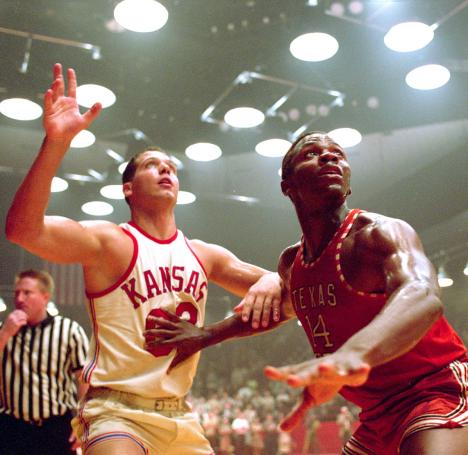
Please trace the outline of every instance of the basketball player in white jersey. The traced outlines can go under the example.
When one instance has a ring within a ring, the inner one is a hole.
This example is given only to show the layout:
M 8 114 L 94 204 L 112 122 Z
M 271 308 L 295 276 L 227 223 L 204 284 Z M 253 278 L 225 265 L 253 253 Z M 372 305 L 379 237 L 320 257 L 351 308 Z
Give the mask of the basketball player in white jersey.
M 210 280 L 244 299 L 244 319 L 248 320 L 251 312 L 253 326 L 268 324 L 271 308 L 278 317 L 281 285 L 278 275 L 244 262 L 222 247 L 186 238 L 176 227 L 174 212 L 179 186 L 175 167 L 168 156 L 159 150 L 148 150 L 131 159 L 123 177 L 123 190 L 131 211 L 131 221 L 118 226 L 108 221 L 78 222 L 62 217 L 45 215 L 52 181 L 73 138 L 78 132 L 88 127 L 100 112 L 101 106 L 97 104 L 84 114 L 80 114 L 76 100 L 76 79 L 73 69 L 68 70 L 68 95 L 60 64 L 54 66 L 54 81 L 44 98 L 45 109 L 43 122 L 46 135 L 38 155 L 16 194 L 7 217 L 6 230 L 7 238 L 46 260 L 62 263 L 81 263 L 83 267 L 88 305 L 93 331 L 90 353 L 83 371 L 83 378 L 90 388 L 74 423 L 80 435 L 86 455 L 141 454 L 161 454 L 172 455 L 209 454 L 214 453 L 184 399 L 191 386 L 198 360 L 198 355 L 191 356 L 174 368 L 168 369 L 175 356 L 175 350 L 161 346 L 146 348 L 144 331 L 153 328 L 157 319 L 179 317 L 199 326 L 203 326 L 207 293 L 207 281 Z

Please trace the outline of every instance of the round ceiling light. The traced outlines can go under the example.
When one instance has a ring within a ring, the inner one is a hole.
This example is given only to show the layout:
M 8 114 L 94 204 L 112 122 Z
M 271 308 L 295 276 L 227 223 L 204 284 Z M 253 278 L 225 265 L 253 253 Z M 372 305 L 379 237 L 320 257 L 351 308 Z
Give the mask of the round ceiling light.
M 214 160 L 218 158 L 222 155 L 222 151 L 220 147 L 215 144 L 209 143 L 201 142 L 199 143 L 195 143 L 187 147 L 185 151 L 186 156 L 191 159 L 197 161 L 210 161 Z
M 317 62 L 327 60 L 335 55 L 339 48 L 338 41 L 331 35 L 324 33 L 315 32 L 301 35 L 294 39 L 290 44 L 290 53 L 299 60 Z
M 280 157 L 284 156 L 291 146 L 291 142 L 287 141 L 288 140 L 273 138 L 275 139 L 271 139 L 265 140 L 257 144 L 254 150 L 259 154 L 266 157 Z
M 53 177 L 51 187 L 51 192 L 61 192 L 65 191 L 68 187 L 69 185 L 67 181 L 66 180 L 59 177 Z
M 128 161 L 126 161 L 122 163 L 118 166 L 118 172 L 121 174 L 123 174 L 128 164 Z
M 351 128 L 340 128 L 332 130 L 327 135 L 332 138 L 335 142 L 343 148 L 349 148 L 354 146 L 358 144 L 362 141 L 362 136 L 360 132 L 355 129 Z
M 70 147 L 75 148 L 84 148 L 94 144 L 95 140 L 95 137 L 93 133 L 88 130 L 83 130 L 77 134 L 73 139 L 70 145 Z
M 107 185 L 101 188 L 100 190 L 100 194 L 104 197 L 106 198 L 115 200 L 124 199 L 124 193 L 123 195 L 122 185 L 115 184 L 113 185 Z
M 116 100 L 116 96 L 112 91 L 105 87 L 95 84 L 85 84 L 77 87 L 77 101 L 79 105 L 89 108 L 93 106 L 96 102 L 100 102 L 103 108 L 109 107 L 114 104 Z
M 237 128 L 250 128 L 255 127 L 263 123 L 265 118 L 264 114 L 260 110 L 250 107 L 238 107 L 230 110 L 224 115 L 224 120 L 229 126 Z
M 163 5 L 156 1 L 152 0 L 124 0 L 117 4 L 114 10 L 114 18 L 121 26 L 131 31 L 143 33 L 156 31 L 162 28 L 166 23 L 168 19 L 168 11 Z
M 113 211 L 112 205 L 106 202 L 100 201 L 91 201 L 86 203 L 81 206 L 81 210 L 85 213 L 89 215 L 98 216 L 103 216 L 111 214 Z
M 24 98 L 11 98 L 3 100 L 0 104 L 0 112 L 4 115 L 12 119 L 18 120 L 25 121 L 33 120 L 39 118 L 42 114 L 42 109 L 40 105 L 34 102 Z
M 411 52 L 423 48 L 431 42 L 434 36 L 434 30 L 429 26 L 420 22 L 404 22 L 391 27 L 390 29 L 386 34 L 384 38 L 384 44 L 390 49 L 399 52 Z
M 193 193 L 186 191 L 179 191 L 178 193 L 176 205 L 185 205 L 193 203 L 196 199 L 196 197 Z
M 415 68 L 406 75 L 405 81 L 412 88 L 420 90 L 431 90 L 444 86 L 450 79 L 450 72 L 445 66 L 434 64 L 428 64 Z

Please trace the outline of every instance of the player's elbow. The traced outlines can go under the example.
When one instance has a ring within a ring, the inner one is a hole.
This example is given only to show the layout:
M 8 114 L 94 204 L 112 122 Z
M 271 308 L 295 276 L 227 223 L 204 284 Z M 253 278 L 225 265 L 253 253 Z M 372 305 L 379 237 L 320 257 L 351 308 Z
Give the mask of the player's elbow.
M 427 317 L 433 321 L 435 321 L 440 318 L 443 314 L 444 310 L 443 304 L 441 299 L 440 290 L 438 286 L 433 284 L 426 281 L 418 281 L 413 284 L 418 298 L 425 306 Z
M 19 220 L 11 216 L 7 216 L 5 227 L 5 235 L 8 241 L 19 245 L 23 247 L 27 247 L 33 240 L 35 238 L 37 238 L 37 233 L 33 232 L 30 223 L 24 220 Z

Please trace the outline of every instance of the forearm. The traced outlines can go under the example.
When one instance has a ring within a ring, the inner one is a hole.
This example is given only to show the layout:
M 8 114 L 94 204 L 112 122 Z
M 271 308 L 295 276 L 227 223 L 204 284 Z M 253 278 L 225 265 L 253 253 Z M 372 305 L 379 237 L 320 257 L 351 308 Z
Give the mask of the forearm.
M 410 285 L 404 286 L 392 294 L 383 310 L 371 323 L 351 337 L 338 351 L 358 354 L 363 361 L 373 367 L 387 362 L 404 354 L 413 348 L 442 314 L 442 305 L 438 295 L 428 286 L 421 282 L 417 282 Z
M 232 339 L 259 335 L 277 328 L 288 320 L 285 316 L 278 322 L 270 321 L 270 324 L 266 327 L 252 328 L 250 321 L 246 322 L 242 322 L 242 317 L 240 313 L 236 313 L 230 317 L 204 328 L 204 336 L 202 342 L 203 348 L 205 348 Z
M 38 155 L 28 173 L 17 191 L 7 215 L 6 224 L 6 235 L 9 240 L 20 244 L 26 237 L 35 238 L 42 228 L 44 223 L 44 217 L 50 195 L 51 182 L 59 167 L 63 157 L 69 146 L 70 142 L 66 141 L 54 142 L 45 137 Z

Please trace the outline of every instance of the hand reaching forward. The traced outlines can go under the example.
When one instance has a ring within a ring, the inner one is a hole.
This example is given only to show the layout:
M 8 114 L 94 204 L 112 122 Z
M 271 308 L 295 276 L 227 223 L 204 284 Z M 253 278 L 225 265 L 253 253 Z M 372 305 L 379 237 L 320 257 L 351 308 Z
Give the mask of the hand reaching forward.
M 147 321 L 149 328 L 144 332 L 145 342 L 145 349 L 150 352 L 160 348 L 167 348 L 168 350 L 177 349 L 176 355 L 168 368 L 168 372 L 182 362 L 203 348 L 202 340 L 205 333 L 204 330 L 172 313 L 165 312 L 165 317 L 148 316 Z
M 346 355 L 342 353 L 335 353 L 325 358 L 315 359 L 298 364 L 277 368 L 269 366 L 265 367 L 264 373 L 270 379 L 285 382 L 292 387 L 297 388 L 304 387 L 303 395 L 296 406 L 283 420 L 280 425 L 282 431 L 291 431 L 305 416 L 310 407 L 317 406 L 331 400 L 340 390 L 344 386 L 360 386 L 366 382 L 370 371 L 370 366 L 353 356 Z
M 76 99 L 76 92 L 77 82 L 75 73 L 73 69 L 67 69 L 68 83 L 68 96 L 65 95 L 65 83 L 62 72 L 62 66 L 58 63 L 54 65 L 54 80 L 50 88 L 45 94 L 44 99 L 44 113 L 43 124 L 48 138 L 55 141 L 64 142 L 70 142 L 74 136 L 84 129 L 86 129 L 97 116 L 102 108 L 101 103 L 96 103 L 85 113 L 81 115 Z
M 234 312 L 242 314 L 242 320 L 247 323 L 251 317 L 251 324 L 252 328 L 257 329 L 261 326 L 265 328 L 272 322 L 279 322 L 281 318 L 281 312 L 282 282 L 277 273 L 267 273 L 260 278 L 255 284 L 251 286 L 241 302 L 234 308 Z

